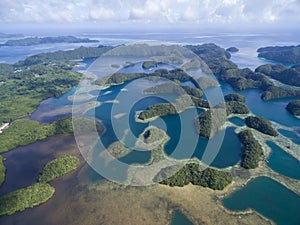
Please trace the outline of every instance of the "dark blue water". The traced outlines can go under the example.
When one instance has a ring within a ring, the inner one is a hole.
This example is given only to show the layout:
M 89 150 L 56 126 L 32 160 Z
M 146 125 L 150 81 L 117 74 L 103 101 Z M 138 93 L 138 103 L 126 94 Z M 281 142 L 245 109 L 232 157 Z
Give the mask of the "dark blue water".
M 173 212 L 172 215 L 172 220 L 170 225 L 193 225 L 193 223 L 187 219 L 187 217 L 179 211 L 177 210 Z
M 251 208 L 257 211 L 268 218 L 272 219 L 274 221 L 279 225 L 300 225 L 300 197 L 296 194 L 279 183 L 267 177 L 260 177 L 255 179 L 248 183 L 245 187 L 238 191 L 234 193 L 223 201 L 225 207 L 231 210 L 238 210 L 236 211 L 245 210 Z
M 229 119 L 229 121 L 238 126 L 243 126 L 245 124 L 244 120 L 238 117 L 233 117 Z
M 269 141 L 267 143 L 268 145 L 272 150 L 268 160 L 268 166 L 274 170 L 275 171 L 289 177 L 297 179 L 300 179 L 300 161 L 299 161 L 291 155 L 286 152 L 283 150 L 277 145 L 273 142 Z

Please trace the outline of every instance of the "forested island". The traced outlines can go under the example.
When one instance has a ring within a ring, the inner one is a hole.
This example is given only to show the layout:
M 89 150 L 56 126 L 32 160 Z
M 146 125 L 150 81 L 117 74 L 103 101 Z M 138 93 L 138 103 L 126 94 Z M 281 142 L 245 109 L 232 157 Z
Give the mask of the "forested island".
M 263 151 L 261 146 L 259 143 L 254 137 L 251 131 L 249 130 L 244 130 L 239 133 L 239 137 L 241 142 L 243 146 L 243 151 L 241 163 L 241 166 L 245 168 L 246 169 L 253 169 L 257 167 L 258 167 L 259 163 L 261 160 L 263 155 Z
M 260 48 L 256 51 L 260 54 L 257 56 L 263 58 L 270 60 L 274 60 L 273 61 L 285 63 L 294 64 L 300 63 L 300 45 L 296 46 L 273 46 Z
M 46 164 L 43 170 L 40 174 L 38 178 L 38 182 L 42 183 L 46 183 L 52 181 L 53 179 L 61 177 L 66 174 L 76 169 L 79 165 L 79 158 L 74 156 L 68 156 L 68 155 L 56 159 Z
M 100 46 L 100 47 L 91 48 L 81 47 L 75 50 L 63 51 L 59 51 L 51 53 L 43 53 L 29 57 L 12 65 L 0 63 L 0 79 L 1 83 L 0 94 L 0 123 L 9 122 L 18 118 L 31 114 L 38 106 L 42 100 L 52 97 L 58 97 L 68 90 L 77 85 L 82 77 L 82 74 L 81 74 L 71 70 L 76 63 L 70 60 L 97 57 L 112 48 Z
M 290 102 L 289 102 L 286 108 L 288 111 L 289 112 L 293 115 L 296 116 L 300 116 L 300 100 L 295 100 Z
M 222 190 L 228 185 L 232 182 L 233 178 L 230 173 L 219 170 L 212 168 L 207 168 L 201 171 L 199 164 L 195 163 L 190 163 L 185 165 L 178 171 L 178 167 L 174 168 L 170 167 L 164 169 L 155 177 L 155 181 L 160 181 L 160 184 L 163 184 L 171 186 L 179 186 L 181 187 L 191 183 L 194 185 L 196 185 L 210 188 L 214 190 Z M 170 175 L 174 169 L 177 171 L 174 175 L 170 177 Z
M 296 86 L 300 87 L 300 70 L 298 66 L 293 66 L 290 68 L 288 68 L 280 64 L 276 64 L 274 65 L 270 64 L 267 64 L 260 66 L 254 70 L 256 71 L 254 72 L 262 73 L 285 84 Z
M 278 132 L 273 128 L 271 122 L 262 117 L 254 116 L 250 116 L 245 119 L 245 121 L 246 125 L 251 128 L 253 128 L 261 132 L 262 133 L 272 136 L 278 136 Z
M 61 177 L 66 174 L 70 172 L 75 170 L 79 165 L 79 158 L 72 156 L 67 155 L 53 160 L 45 165 L 45 167 L 41 173 L 38 178 L 38 182 L 25 188 L 20 189 L 9 193 L 0 197 L 0 215 L 11 215 L 19 211 L 23 211 L 28 208 L 32 208 L 41 204 L 47 201 L 54 195 L 55 189 L 54 187 L 47 183 L 56 178 Z
M 100 41 L 96 40 L 91 40 L 88 38 L 79 38 L 72 36 L 60 36 L 56 37 L 30 37 L 22 39 L 10 40 L 6 41 L 4 44 L 0 44 L 0 46 L 29 46 L 43 44 L 65 43 L 96 43 Z

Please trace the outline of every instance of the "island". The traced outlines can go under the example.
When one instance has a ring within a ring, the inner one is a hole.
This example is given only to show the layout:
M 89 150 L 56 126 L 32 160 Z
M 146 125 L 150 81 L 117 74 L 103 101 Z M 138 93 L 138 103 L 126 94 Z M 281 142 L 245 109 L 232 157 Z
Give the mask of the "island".
M 262 99 L 267 101 L 268 100 L 278 99 L 283 98 L 300 98 L 300 90 L 295 90 L 287 89 L 282 87 L 274 86 L 270 86 L 262 93 L 261 97 Z
M 42 100 L 52 97 L 58 97 L 79 83 L 79 82 L 83 75 L 72 70 L 76 62 L 71 60 L 93 57 L 97 57 L 112 48 L 110 47 L 100 46 L 102 47 L 89 48 L 81 47 L 75 50 L 51 52 L 52 53 L 43 53 L 29 57 L 12 65 L 6 64 L 0 64 L 0 81 L 1 79 L 0 98 L 1 105 L 0 110 L 0 124 L 10 122 L 18 118 L 30 115 L 38 106 Z
M 255 129 L 261 132 L 262 133 L 272 136 L 278 136 L 278 132 L 273 128 L 271 122 L 262 117 L 254 116 L 250 116 L 245 119 L 245 121 L 246 125 L 251 128 Z
M 300 63 L 300 45 L 296 46 L 272 46 L 260 48 L 257 50 L 258 54 L 259 52 L 258 57 L 263 58 L 274 61 L 284 63 L 295 64 Z
M 187 94 L 195 97 L 200 98 L 203 96 L 203 91 L 200 89 L 187 86 L 180 85 L 180 83 L 179 81 L 175 81 L 171 83 L 166 83 L 155 86 L 144 90 L 144 94 L 176 94 L 180 95 Z
M 205 111 L 199 115 L 194 119 L 194 124 L 196 132 L 201 136 L 205 138 L 210 138 L 214 136 L 216 132 L 217 132 L 222 129 L 222 128 L 226 121 L 228 116 L 231 114 L 248 114 L 250 111 L 248 107 L 244 104 L 240 102 L 232 101 L 228 102 L 224 103 L 226 104 L 221 103 L 215 107 Z
M 239 51 L 239 49 L 235 47 L 230 47 L 225 50 L 231 53 L 235 53 Z
M 56 178 L 61 177 L 67 173 L 71 172 L 78 168 L 79 164 L 79 157 L 67 155 L 62 157 L 54 159 L 54 160 L 46 164 L 43 170 L 38 178 L 38 182 L 30 186 L 11 192 L 0 197 L 0 215 L 11 215 L 19 211 L 23 211 L 28 208 L 32 208 L 46 202 L 53 196 L 55 192 L 55 188 L 46 182 L 49 182 Z
M 224 96 L 225 101 L 235 101 L 243 103 L 245 103 L 246 99 L 243 95 L 236 93 L 231 93 Z
M 0 44 L 0 46 L 29 46 L 43 44 L 63 43 L 96 43 L 100 41 L 96 40 L 91 40 L 87 38 L 79 38 L 72 36 L 59 36 L 57 37 L 30 37 L 22 39 L 13 40 L 9 40 L 4 43 L 5 44 Z
M 37 183 L 28 187 L 17 190 L 0 197 L 0 216 L 5 215 L 11 215 L 19 211 L 23 211 L 28 208 L 33 208 L 31 207 L 37 206 L 47 201 L 54 195 L 55 189 L 51 186 L 49 184 L 43 183 Z
M 76 170 L 79 165 L 79 158 L 75 156 L 71 156 L 67 155 L 62 157 L 54 159 L 54 160 L 46 164 L 43 170 L 40 174 L 38 178 L 38 182 L 41 183 L 46 183 L 51 181 L 54 179 L 61 177 L 66 174 L 72 171 Z
M 25 36 L 22 34 L 9 34 L 0 32 L 0 38 L 20 38 Z
M 274 65 L 270 64 L 266 64 L 256 68 L 255 71 L 256 72 L 262 73 L 268 76 L 285 84 L 300 87 L 300 69 L 299 71 L 298 67 L 293 68 L 295 67 L 288 68 L 282 65 L 278 64 Z
M 254 169 L 258 167 L 260 161 L 261 161 L 263 154 L 262 146 L 259 143 L 254 137 L 251 131 L 247 129 L 248 130 L 244 130 L 239 133 L 239 138 L 243 146 L 243 151 L 241 163 L 241 166 L 246 169 Z
M 168 185 L 172 187 L 177 186 L 181 187 L 191 183 L 194 185 L 196 185 L 210 188 L 214 190 L 222 190 L 231 183 L 233 179 L 232 175 L 228 172 L 223 171 L 212 168 L 207 168 L 201 171 L 200 169 L 200 165 L 196 163 L 190 163 L 185 165 L 178 171 L 178 168 L 168 167 L 161 170 L 158 175 L 154 178 L 156 182 L 160 180 L 160 184 Z M 177 171 L 174 175 L 170 177 L 170 174 L 173 174 L 174 168 L 176 172 Z
M 300 116 L 300 100 L 295 100 L 290 102 L 289 102 L 287 106 L 286 107 L 286 108 L 288 111 L 289 112 L 293 115 L 296 116 Z

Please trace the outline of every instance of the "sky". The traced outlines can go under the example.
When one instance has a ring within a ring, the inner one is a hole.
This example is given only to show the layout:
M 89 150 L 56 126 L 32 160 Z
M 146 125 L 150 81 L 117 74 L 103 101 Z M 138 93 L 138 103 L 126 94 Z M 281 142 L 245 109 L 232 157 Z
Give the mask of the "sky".
M 42 26 L 46 24 L 50 26 L 98 26 L 107 27 L 111 26 L 117 28 L 134 26 L 142 28 L 159 26 L 172 27 L 226 27 L 237 29 L 248 27 L 299 27 L 300 21 L 300 0 L 44 0 L 0 0 L 0 23 L 1 27 L 17 27 L 24 24 L 35 26 Z

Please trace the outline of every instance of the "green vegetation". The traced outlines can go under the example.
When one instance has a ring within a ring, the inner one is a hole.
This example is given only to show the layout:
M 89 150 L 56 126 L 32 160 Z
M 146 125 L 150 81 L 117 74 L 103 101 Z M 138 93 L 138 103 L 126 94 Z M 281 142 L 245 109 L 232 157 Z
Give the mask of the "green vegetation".
M 235 47 L 230 47 L 225 50 L 231 53 L 235 53 L 239 51 L 239 49 Z
M 298 67 L 287 68 L 284 66 L 279 64 L 275 65 L 269 64 L 264 65 L 260 66 L 254 71 L 262 73 L 285 84 L 296 86 L 300 87 L 300 71 L 296 68 Z
M 211 168 L 208 168 L 202 171 L 199 170 L 199 164 L 193 163 L 189 163 L 191 164 L 187 164 L 180 169 L 176 168 L 178 170 L 175 174 L 174 173 L 174 168 L 170 167 L 168 168 L 162 169 L 160 173 L 154 179 L 162 184 L 168 185 L 173 187 L 174 186 L 181 186 L 181 187 L 190 183 L 201 186 L 210 188 L 216 190 L 222 190 L 228 185 L 232 182 L 233 178 L 230 173 Z M 173 176 L 170 177 L 170 173 L 171 174 L 174 174 Z
M 42 37 L 44 38 L 35 37 L 23 38 L 25 39 L 9 40 L 4 43 L 5 44 L 0 44 L 0 46 L 28 46 L 42 44 L 62 43 L 87 43 L 100 42 L 96 40 L 91 40 L 87 38 L 79 38 L 72 36 L 60 36 L 58 37 Z
M 256 51 L 259 53 L 258 57 L 259 57 L 275 61 L 284 63 L 288 63 L 293 64 L 300 63 L 300 45 L 296 46 L 280 46 L 268 47 L 260 48 Z
M 24 211 L 25 209 L 34 207 L 43 203 L 50 199 L 53 195 L 55 191 L 55 189 L 48 184 L 42 183 L 36 183 L 36 184 L 29 186 L 29 187 L 17 190 L 0 197 L 0 215 L 11 215 L 18 211 Z
M 213 74 L 219 75 L 230 69 L 236 69 L 237 67 L 238 66 L 229 60 L 231 54 L 224 49 L 214 44 L 202 44 L 204 45 L 200 45 L 192 46 L 191 45 L 185 46 L 192 51 L 202 59 L 208 66 L 211 71 L 211 72 L 206 68 L 206 66 L 202 66 L 201 69 L 205 72 L 211 74 L 212 71 Z
M 225 96 L 224 97 L 225 100 L 228 101 L 235 101 L 244 103 L 246 100 L 246 99 L 243 95 L 236 93 L 232 93 L 228 94 Z
M 196 132 L 201 136 L 207 138 L 211 138 L 218 131 L 219 131 L 226 121 L 227 117 L 227 114 L 224 108 L 212 108 L 202 113 L 197 117 L 196 118 L 194 123 Z
M 64 157 L 57 158 L 50 162 L 46 164 L 43 170 L 39 176 L 38 178 L 38 182 L 42 183 L 46 183 L 52 181 L 53 179 L 61 177 L 66 174 L 72 171 L 76 170 L 79 165 L 79 158 L 74 156 L 62 156 Z
M 15 64 L 16 66 L 20 66 L 22 67 L 27 66 L 31 66 L 39 64 L 45 64 L 47 65 L 53 63 L 60 65 L 62 64 L 60 63 L 65 63 L 73 65 L 76 63 L 74 62 L 69 62 L 72 60 L 78 60 L 86 58 L 95 58 L 100 56 L 106 52 L 112 49 L 114 47 L 108 46 L 101 46 L 101 45 L 97 47 L 83 47 L 83 46 L 73 50 L 64 51 L 60 51 L 44 53 L 39 54 L 27 57 L 26 59 Z
M 138 117 L 142 120 L 146 120 L 157 116 L 164 116 L 168 115 L 177 114 L 178 113 L 173 104 L 171 103 L 160 103 L 162 104 L 157 104 L 150 106 L 147 107 L 147 109 L 141 112 Z
M 58 120 L 50 124 L 40 124 L 39 122 L 26 119 L 22 119 L 14 121 L 9 128 L 5 129 L 0 136 L 0 152 L 5 152 L 14 148 L 18 146 L 24 146 L 39 140 L 41 140 L 53 135 L 71 133 L 73 129 L 72 128 L 72 120 L 69 116 L 69 118 Z
M 197 81 L 200 85 L 201 89 L 206 89 L 211 87 L 215 87 L 219 86 L 219 83 L 215 79 L 207 77 L 199 77 L 201 78 L 197 79 Z
M 230 69 L 221 74 L 220 79 L 228 83 L 234 88 L 238 90 L 242 90 L 250 88 L 260 88 L 264 90 L 266 89 L 273 84 L 264 74 L 256 72 L 254 72 L 248 68 L 243 69 L 239 69 L 237 68 L 235 69 Z
M 300 116 L 300 100 L 297 100 L 289 102 L 286 108 L 291 114 L 296 116 Z
M 24 60 L 12 65 L 4 64 L 0 64 L 0 123 L 7 122 L 32 113 L 38 106 L 42 100 L 52 97 L 58 97 L 79 83 L 82 76 L 80 73 L 72 71 L 73 67 L 76 63 L 74 60 L 101 56 L 105 52 L 113 48 L 111 47 L 100 46 L 96 48 L 89 48 L 83 47 L 73 50 L 44 53 L 28 57 Z
M 261 97 L 262 99 L 266 101 L 269 100 L 284 98 L 289 98 L 293 97 L 296 98 L 300 98 L 300 90 L 293 90 L 287 89 L 280 87 L 274 86 L 270 86 L 270 87 L 265 90 L 267 91 L 264 91 Z
M 245 119 L 245 121 L 246 125 L 251 128 L 253 128 L 265 134 L 273 136 L 278 136 L 278 132 L 273 128 L 271 122 L 262 117 L 252 116 L 250 116 Z
M 58 97 L 75 85 L 77 85 L 82 75 L 69 69 L 64 69 L 60 66 L 51 66 L 39 65 L 41 66 L 36 66 L 14 73 L 1 84 L 0 93 L 0 123 L 8 122 L 22 116 L 30 114 L 36 109 L 41 101 L 50 97 Z
M 202 90 L 198 88 L 194 88 L 187 86 L 183 86 L 174 82 L 172 83 L 166 83 L 155 86 L 144 90 L 144 93 L 147 94 L 177 94 L 179 95 L 186 94 L 199 98 L 203 96 L 203 92 Z
M 4 182 L 5 181 L 6 169 L 3 162 L 4 159 L 3 156 L 0 155 L 0 188 L 1 186 Z
M 132 150 L 129 148 L 125 147 L 123 143 L 120 141 L 116 141 L 109 145 L 109 148 L 108 146 L 107 150 L 111 155 L 117 159 L 121 158 L 125 156 L 131 152 Z
M 247 169 L 253 169 L 257 167 L 263 155 L 263 151 L 261 146 L 257 140 L 254 137 L 251 131 L 249 130 L 245 130 L 239 133 L 239 137 L 244 148 L 243 147 L 243 152 L 241 166 Z
M 0 63 L 0 82 L 3 82 L 7 80 L 7 78 L 8 78 L 13 75 L 14 71 L 14 67 L 11 65 L 3 63 Z
M 247 114 L 251 111 L 249 109 L 244 103 L 236 101 L 229 101 L 231 102 L 226 102 L 226 106 L 227 112 L 228 115 L 233 114 Z
M 116 84 L 121 84 L 125 82 L 140 78 L 147 77 L 156 76 L 172 80 L 187 81 L 192 80 L 192 78 L 186 73 L 181 69 L 176 69 L 168 71 L 169 70 L 163 69 L 159 69 L 154 72 L 149 74 L 145 73 L 117 73 L 113 74 L 107 79 L 105 84 L 107 85 Z M 99 78 L 101 79 L 95 80 L 95 84 L 99 85 L 103 85 L 103 79 Z

